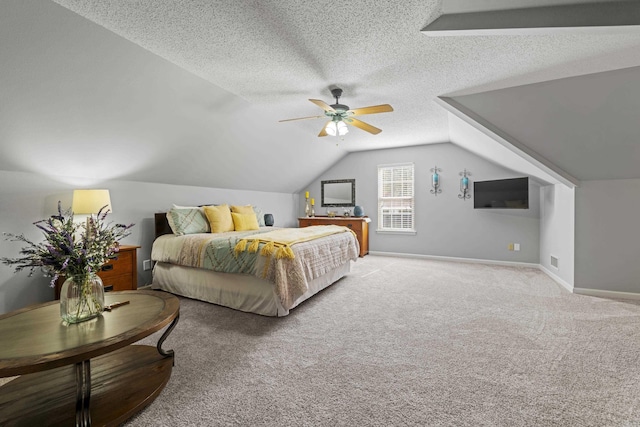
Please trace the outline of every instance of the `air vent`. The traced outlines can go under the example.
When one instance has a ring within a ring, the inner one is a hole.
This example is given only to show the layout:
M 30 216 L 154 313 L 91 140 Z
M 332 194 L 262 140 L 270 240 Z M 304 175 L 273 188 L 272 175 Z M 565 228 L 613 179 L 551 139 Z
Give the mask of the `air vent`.
M 558 266 L 558 262 L 559 262 L 558 258 L 552 255 L 550 257 L 550 262 L 551 266 L 557 269 L 559 268 Z

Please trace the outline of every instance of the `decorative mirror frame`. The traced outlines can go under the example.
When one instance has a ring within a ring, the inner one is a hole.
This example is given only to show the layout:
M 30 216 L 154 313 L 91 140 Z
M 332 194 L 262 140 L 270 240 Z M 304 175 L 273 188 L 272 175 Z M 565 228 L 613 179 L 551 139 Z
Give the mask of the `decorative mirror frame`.
M 321 207 L 350 207 L 355 206 L 356 195 L 355 192 L 356 191 L 355 184 L 355 179 L 343 179 L 339 180 L 325 180 L 321 181 Z M 325 203 L 325 184 L 338 184 L 341 183 L 351 183 L 351 203 Z

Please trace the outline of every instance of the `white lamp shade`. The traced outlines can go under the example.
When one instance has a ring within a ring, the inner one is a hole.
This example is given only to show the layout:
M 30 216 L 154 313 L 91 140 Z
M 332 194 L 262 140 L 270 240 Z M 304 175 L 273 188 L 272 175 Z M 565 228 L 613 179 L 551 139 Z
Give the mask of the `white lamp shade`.
M 109 190 L 105 189 L 82 189 L 80 190 L 74 190 L 73 197 L 72 208 L 73 214 L 95 214 L 99 212 L 101 208 L 106 206 L 105 210 L 112 212 Z
M 342 136 L 347 134 L 349 131 L 347 125 L 343 122 L 341 121 L 337 123 L 337 127 L 338 135 Z
M 337 127 L 336 122 L 332 121 L 330 122 L 329 122 L 325 128 L 326 133 L 331 136 L 336 136 L 337 134 Z

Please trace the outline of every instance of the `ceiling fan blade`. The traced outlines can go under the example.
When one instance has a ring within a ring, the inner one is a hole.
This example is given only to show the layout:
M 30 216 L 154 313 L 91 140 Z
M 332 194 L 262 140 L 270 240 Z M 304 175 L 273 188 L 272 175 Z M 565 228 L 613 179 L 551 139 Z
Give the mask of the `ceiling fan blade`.
M 323 118 L 327 117 L 323 115 L 321 116 L 312 116 L 297 118 L 289 119 L 279 120 L 279 122 L 284 122 L 300 120 L 313 119 L 319 118 Z
M 361 129 L 375 135 L 380 133 L 382 130 L 364 122 L 357 119 L 351 118 L 350 117 L 344 119 L 345 122 Z
M 394 111 L 391 105 L 387 104 L 383 104 L 381 105 L 371 106 L 349 110 L 347 113 L 350 113 L 350 115 L 357 115 L 374 114 L 379 113 L 390 112 Z
M 336 110 L 335 109 L 323 101 L 321 100 L 313 99 L 309 99 L 309 100 L 321 108 L 325 111 L 330 112 L 334 112 L 335 114 Z
M 328 136 L 327 131 L 326 133 L 326 128 L 329 123 L 331 123 L 331 121 L 328 121 L 323 127 L 319 134 L 318 133 L 318 137 L 321 137 Z

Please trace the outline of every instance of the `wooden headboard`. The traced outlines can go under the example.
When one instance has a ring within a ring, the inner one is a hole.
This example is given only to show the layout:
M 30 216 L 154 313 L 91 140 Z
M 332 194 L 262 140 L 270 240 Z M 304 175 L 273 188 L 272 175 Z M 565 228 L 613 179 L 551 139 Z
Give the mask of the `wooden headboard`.
M 173 233 L 170 227 L 166 215 L 166 211 L 161 213 L 155 213 L 155 239 L 162 235 L 169 234 Z

